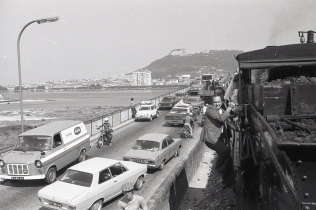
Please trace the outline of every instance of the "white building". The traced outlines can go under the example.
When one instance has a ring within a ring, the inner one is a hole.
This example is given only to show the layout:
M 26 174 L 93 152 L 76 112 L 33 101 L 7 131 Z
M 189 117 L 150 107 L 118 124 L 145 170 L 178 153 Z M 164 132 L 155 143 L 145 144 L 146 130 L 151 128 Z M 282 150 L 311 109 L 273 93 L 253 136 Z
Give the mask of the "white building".
M 135 86 L 147 86 L 152 85 L 151 72 L 146 69 L 142 69 L 144 70 L 138 70 L 132 73 L 132 85 Z

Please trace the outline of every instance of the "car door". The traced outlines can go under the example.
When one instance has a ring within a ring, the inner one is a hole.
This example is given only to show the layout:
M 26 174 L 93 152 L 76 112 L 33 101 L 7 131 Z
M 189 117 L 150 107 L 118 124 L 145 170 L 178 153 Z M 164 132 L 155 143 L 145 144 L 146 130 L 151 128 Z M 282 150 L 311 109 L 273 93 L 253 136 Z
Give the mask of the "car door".
M 94 186 L 87 195 L 91 203 L 95 202 L 97 199 L 104 198 L 104 201 L 109 200 L 114 197 L 116 196 L 116 194 L 113 189 L 114 181 L 113 183 L 113 178 L 109 169 L 110 168 L 105 168 L 105 169 L 99 172 L 96 176 L 97 181 L 97 185 Z
M 170 158 L 170 148 L 168 147 L 168 143 L 166 137 L 162 142 L 162 158 L 163 156 L 165 160 L 169 160 Z
M 113 191 L 114 189 L 115 193 L 119 193 L 121 192 L 121 188 L 124 183 L 128 182 L 132 182 L 132 178 L 130 174 L 127 173 L 127 169 L 119 162 L 116 163 L 109 167 L 110 170 L 113 178 Z
M 169 158 L 173 157 L 176 152 L 177 148 L 177 146 L 175 144 L 174 140 L 169 136 L 167 137 L 166 138 L 170 152 L 170 156 Z

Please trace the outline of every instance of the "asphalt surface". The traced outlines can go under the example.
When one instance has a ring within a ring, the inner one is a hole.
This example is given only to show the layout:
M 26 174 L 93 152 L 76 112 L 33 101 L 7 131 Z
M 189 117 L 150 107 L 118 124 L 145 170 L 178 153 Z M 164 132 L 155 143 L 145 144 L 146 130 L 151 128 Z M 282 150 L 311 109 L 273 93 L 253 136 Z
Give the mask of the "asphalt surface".
M 92 142 L 92 147 L 88 153 L 88 158 L 97 157 L 103 157 L 115 159 L 122 159 L 124 154 L 134 145 L 138 137 L 146 133 L 166 133 L 175 138 L 179 138 L 179 133 L 183 127 L 179 126 L 169 126 L 164 124 L 164 117 L 168 111 L 160 111 L 160 116 L 152 121 L 133 122 L 115 130 L 114 133 L 113 144 L 109 147 L 106 146 L 100 149 L 96 147 L 96 142 Z M 38 180 L 34 181 L 24 181 L 4 182 L 0 187 L 0 209 L 6 210 L 8 209 L 12 210 L 29 209 L 36 209 L 45 210 L 46 208 L 40 206 L 40 204 L 37 198 L 37 191 L 46 186 L 46 185 L 43 181 Z M 189 139 L 184 141 L 184 146 L 180 153 L 180 157 L 173 158 L 167 163 L 162 171 L 153 170 L 149 170 L 147 176 L 145 177 L 144 184 L 141 190 L 135 192 L 137 194 L 142 195 L 147 201 L 155 191 L 161 182 L 169 173 L 180 161 L 184 157 L 186 152 L 192 145 L 192 139 Z M 104 205 L 103 208 L 109 210 L 117 209 L 117 203 L 121 196 L 118 196 Z M 200 129 L 197 124 L 195 132 L 200 132 Z M 58 173 L 59 176 L 66 170 L 64 169 Z

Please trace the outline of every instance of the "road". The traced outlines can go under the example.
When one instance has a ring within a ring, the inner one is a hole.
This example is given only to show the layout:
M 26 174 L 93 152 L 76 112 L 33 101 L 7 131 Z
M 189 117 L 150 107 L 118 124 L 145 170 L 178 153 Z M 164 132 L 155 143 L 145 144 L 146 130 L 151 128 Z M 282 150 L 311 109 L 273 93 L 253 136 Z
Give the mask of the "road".
M 150 121 L 134 122 L 123 127 L 113 133 L 114 135 L 113 144 L 109 147 L 105 147 L 101 149 L 96 148 L 96 142 L 92 143 L 92 147 L 88 154 L 88 158 L 95 157 L 103 157 L 115 159 L 122 159 L 123 155 L 134 145 L 138 137 L 146 133 L 154 132 L 165 133 L 169 134 L 170 136 L 178 138 L 181 127 L 179 126 L 166 126 L 164 123 L 164 117 L 168 111 L 161 111 L 159 118 Z M 40 206 L 37 196 L 37 191 L 47 185 L 42 181 L 37 180 L 35 181 L 24 181 L 6 182 L 0 185 L 0 209 L 7 210 L 7 209 L 14 210 L 22 209 L 39 210 L 45 210 L 46 208 Z M 141 194 L 147 201 L 157 188 L 162 178 L 163 180 L 177 164 L 185 154 L 181 153 L 179 157 L 171 159 L 165 166 L 165 168 L 161 171 L 153 170 L 149 170 L 144 182 L 145 182 L 141 190 L 136 192 L 136 194 Z M 103 210 L 111 210 L 116 209 L 118 200 L 122 196 L 120 196 L 103 205 Z M 187 146 L 185 142 L 183 150 L 186 150 Z M 60 176 L 64 171 L 64 170 L 58 173 Z

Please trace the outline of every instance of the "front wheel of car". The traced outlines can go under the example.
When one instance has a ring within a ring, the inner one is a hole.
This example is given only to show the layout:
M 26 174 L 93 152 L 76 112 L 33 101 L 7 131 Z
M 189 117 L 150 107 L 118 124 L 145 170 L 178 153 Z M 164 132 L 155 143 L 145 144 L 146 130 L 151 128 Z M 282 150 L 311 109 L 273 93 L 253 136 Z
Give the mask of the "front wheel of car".
M 102 200 L 97 200 L 99 201 L 94 202 L 92 206 L 91 205 L 90 210 L 101 210 L 102 208 L 103 203 Z
M 55 182 L 57 175 L 56 176 L 57 172 L 55 167 L 50 167 L 52 168 L 49 168 L 46 174 L 45 181 L 46 182 L 49 184 L 53 183 L 54 182 Z
M 157 112 L 156 114 L 156 118 L 158 118 L 159 117 L 159 113 Z
M 149 118 L 149 121 L 152 121 L 153 119 L 153 117 L 151 115 Z
M 165 161 L 163 160 L 158 168 L 158 170 L 161 170 L 159 171 L 163 170 L 165 163 Z
M 145 179 L 141 176 L 139 176 L 136 181 L 134 185 L 134 187 L 136 190 L 140 190 L 143 184 L 143 179 Z
M 82 162 L 86 160 L 86 151 L 84 148 L 83 151 L 82 149 L 78 158 L 78 163 Z

